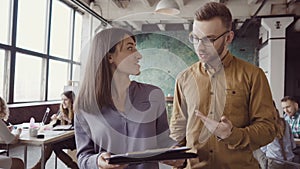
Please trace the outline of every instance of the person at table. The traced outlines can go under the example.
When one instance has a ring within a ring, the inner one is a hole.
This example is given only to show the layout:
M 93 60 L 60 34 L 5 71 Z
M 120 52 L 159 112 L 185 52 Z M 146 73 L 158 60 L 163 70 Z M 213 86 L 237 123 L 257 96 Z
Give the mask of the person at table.
M 74 115 L 73 104 L 75 99 L 75 95 L 73 91 L 66 91 L 61 94 L 61 98 L 62 102 L 61 101 L 59 112 L 56 114 L 52 115 L 50 123 L 46 125 L 54 126 L 52 125 L 63 124 L 61 125 L 73 124 L 74 119 Z M 49 145 L 45 146 L 45 164 L 50 157 L 53 151 L 59 159 L 67 165 L 67 167 L 74 169 L 78 169 L 77 163 L 73 161 L 73 160 L 67 153 L 62 150 L 64 149 L 68 149 L 72 150 L 76 149 L 75 138 L 76 137 L 72 137 L 72 138 Z M 41 168 L 41 159 L 40 159 L 33 168 L 33 169 L 37 169 Z
M 18 140 L 20 136 L 22 130 L 18 128 L 16 134 L 12 134 L 8 127 L 7 126 L 1 119 L 0 122 L 0 140 L 1 142 L 5 142 L 5 144 L 13 144 L 18 143 Z M 9 157 L 1 155 L 0 156 L 0 168 L 9 169 L 24 169 L 24 164 L 22 160 L 18 158 L 13 157 Z M 0 114 L 3 115 L 3 114 L 8 115 L 9 110 L 5 101 L 0 96 Z M 3 116 L 0 117 L 3 118 Z
M 142 57 L 137 50 L 135 36 L 130 32 L 126 30 L 118 28 L 107 28 L 95 35 L 85 67 L 85 72 L 75 104 L 75 135 L 77 147 L 77 156 L 80 169 L 98 169 L 116 168 L 145 169 L 159 169 L 158 162 L 147 162 L 138 164 L 120 165 L 115 165 L 109 164 L 107 159 L 113 154 L 120 154 L 150 149 L 170 147 L 177 143 L 169 138 L 169 129 L 165 105 L 165 98 L 161 89 L 153 85 L 138 82 L 130 80 L 129 75 L 140 75 L 140 67 L 139 62 Z M 176 160 L 172 162 L 167 163 L 174 166 L 181 165 L 184 160 Z
M 284 112 L 284 117 L 285 119 L 289 124 L 292 130 L 292 132 L 295 138 L 299 138 L 300 136 L 300 111 L 298 103 L 296 99 L 292 96 L 285 96 L 285 97 L 281 99 L 281 105 Z
M 292 162 L 295 156 L 293 152 L 293 151 L 296 147 L 296 146 L 290 126 L 284 118 L 280 117 L 280 115 L 274 101 L 273 103 L 276 110 L 275 114 L 276 118 L 277 130 L 277 134 L 274 140 L 270 143 L 265 146 L 264 146 L 257 150 L 253 153 L 255 158 L 257 159 L 260 165 L 261 169 L 284 169 L 288 168 L 291 169 L 295 168 L 293 166 L 286 163 L 283 163 L 278 160 L 280 160 L 288 161 Z M 269 158 L 279 159 L 275 160 Z
M 3 98 L 0 97 L 0 119 L 8 126 L 10 130 L 12 130 L 10 123 L 8 122 L 9 114 L 9 110 L 6 103 Z

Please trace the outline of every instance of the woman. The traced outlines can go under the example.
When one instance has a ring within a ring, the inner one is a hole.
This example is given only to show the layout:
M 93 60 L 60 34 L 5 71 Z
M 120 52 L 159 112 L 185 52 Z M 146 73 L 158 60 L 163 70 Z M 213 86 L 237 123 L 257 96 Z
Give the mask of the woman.
M 296 146 L 291 129 L 289 125 L 280 115 L 276 107 L 274 101 L 273 103 L 276 109 L 276 113 L 275 115 L 277 127 L 277 134 L 276 138 L 272 142 L 265 146 L 255 151 L 254 154 L 255 157 L 259 162 L 262 169 L 293 169 L 293 166 L 286 163 L 281 163 L 283 162 L 278 161 L 281 160 L 292 162 L 294 157 L 293 150 Z M 272 160 L 274 159 L 278 159 L 278 160 Z
M 6 118 L 7 119 L 9 114 L 9 110 L 5 101 L 0 97 L 0 113 L 2 121 L 1 119 L 0 122 L 0 140 L 5 142 L 7 144 L 12 144 L 17 143 L 21 133 L 21 129 L 18 129 L 17 134 L 13 135 L 7 126 L 2 120 Z M 22 160 L 18 158 L 8 157 L 0 155 L 0 168 L 5 168 L 5 169 L 9 168 L 14 169 L 22 169 L 24 168 L 24 164 Z
M 75 105 L 75 133 L 76 139 L 78 164 L 81 169 L 94 169 L 99 168 L 103 169 L 110 168 L 134 168 L 153 169 L 158 168 L 158 162 L 152 162 L 139 164 L 119 165 L 113 165 L 109 164 L 107 159 L 112 154 L 118 154 L 149 149 L 168 147 L 172 146 L 175 142 L 168 137 L 169 130 L 165 106 L 164 94 L 161 89 L 153 85 L 145 84 L 130 80 L 129 75 L 140 75 L 140 69 L 139 61 L 142 57 L 136 48 L 136 40 L 131 32 L 117 28 L 111 28 L 100 31 L 95 37 L 90 48 L 90 53 L 85 66 L 85 72 Z
M 75 98 L 75 93 L 74 95 L 73 91 L 66 91 L 61 94 L 62 103 L 60 104 L 60 108 L 58 114 L 56 114 L 52 115 L 50 124 L 52 123 L 56 123 L 52 125 L 58 125 L 58 124 L 62 125 L 66 125 L 69 124 L 73 125 L 74 117 L 73 103 Z
M 9 110 L 5 101 L 0 97 L 0 120 L 1 118 L 3 122 L 8 126 L 9 126 L 8 118 L 9 116 Z
M 46 125 L 51 127 L 59 124 L 64 125 L 73 125 L 74 118 L 73 103 L 75 98 L 75 94 L 71 91 L 66 91 L 61 94 L 62 103 L 60 105 L 59 113 L 52 115 L 50 124 Z M 74 169 L 78 169 L 77 163 L 73 161 L 73 160 L 68 154 L 63 151 L 63 149 L 69 149 L 73 150 L 76 149 L 75 140 L 74 136 L 72 138 L 45 147 L 45 163 L 50 157 L 52 153 L 52 149 L 55 152 L 56 156 L 70 168 Z M 40 159 L 37 164 L 33 167 L 33 169 L 37 169 L 41 168 L 41 159 Z

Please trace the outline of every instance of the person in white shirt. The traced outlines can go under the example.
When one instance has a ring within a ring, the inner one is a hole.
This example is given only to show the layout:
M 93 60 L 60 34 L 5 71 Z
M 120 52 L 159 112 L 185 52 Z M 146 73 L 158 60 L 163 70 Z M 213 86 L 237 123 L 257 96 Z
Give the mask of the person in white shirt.
M 12 144 L 17 143 L 22 130 L 20 129 L 18 129 L 16 134 L 12 134 L 5 123 L 0 118 L 0 141 L 5 143 L 6 144 Z M 0 168 L 9 169 L 24 169 L 24 164 L 22 160 L 18 158 L 3 156 L 4 155 L 0 155 Z M 0 113 L 4 113 L 2 112 L 8 111 L 8 109 L 5 101 L 0 97 Z

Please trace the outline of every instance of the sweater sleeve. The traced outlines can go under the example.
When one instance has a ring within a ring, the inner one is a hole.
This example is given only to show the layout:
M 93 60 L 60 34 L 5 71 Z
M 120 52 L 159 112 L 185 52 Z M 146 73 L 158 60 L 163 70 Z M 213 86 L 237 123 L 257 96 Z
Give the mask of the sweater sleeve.
M 1 129 L 0 136 L 0 140 L 4 141 L 7 145 L 8 144 L 14 141 L 15 137 L 8 129 L 4 122 L 1 120 L 0 121 L 0 131 Z
M 75 135 L 77 151 L 78 164 L 80 169 L 98 169 L 97 161 L 98 157 L 100 154 L 94 150 L 98 149 L 96 148 L 94 143 L 89 136 L 88 131 L 85 131 L 83 126 L 88 126 L 88 124 L 76 114 L 74 122 L 75 122 Z

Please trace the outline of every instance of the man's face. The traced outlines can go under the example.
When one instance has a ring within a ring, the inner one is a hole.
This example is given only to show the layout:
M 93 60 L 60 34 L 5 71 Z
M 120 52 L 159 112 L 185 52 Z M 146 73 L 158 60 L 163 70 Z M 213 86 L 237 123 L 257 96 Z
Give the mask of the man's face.
M 194 43 L 194 47 L 197 54 L 201 62 L 208 63 L 218 59 L 220 60 L 220 57 L 223 57 L 225 49 L 227 48 L 227 44 L 226 39 L 228 35 L 230 32 L 226 29 L 222 23 L 221 19 L 217 17 L 214 18 L 208 21 L 202 21 L 194 20 L 192 35 L 197 38 L 200 39 L 199 43 Z M 217 39 L 213 42 L 209 42 L 209 40 L 214 40 L 212 39 Z
M 294 116 L 298 109 L 298 105 L 297 103 L 290 100 L 288 100 L 284 102 L 281 102 L 282 107 L 284 112 L 289 116 L 291 117 Z

